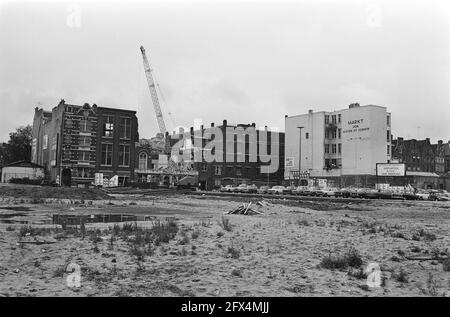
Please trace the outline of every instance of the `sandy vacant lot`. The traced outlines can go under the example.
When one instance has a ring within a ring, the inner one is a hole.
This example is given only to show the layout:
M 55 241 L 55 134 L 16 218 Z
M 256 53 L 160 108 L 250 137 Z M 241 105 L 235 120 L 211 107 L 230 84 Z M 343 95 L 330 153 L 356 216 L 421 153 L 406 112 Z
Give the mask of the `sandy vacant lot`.
M 441 202 L 373 201 L 358 203 L 343 203 L 336 201 L 288 201 L 280 199 L 266 200 L 271 204 L 257 207 L 264 215 L 222 215 L 245 202 L 258 202 L 257 198 L 228 198 L 174 194 L 161 196 L 128 195 L 105 200 L 85 201 L 30 201 L 22 197 L 2 196 L 0 203 L 0 296 L 450 296 L 450 204 Z M 147 221 L 116 225 L 112 223 L 85 224 L 85 228 L 64 227 L 52 224 L 52 214 L 133 214 L 147 217 Z M 381 268 L 382 287 L 372 288 L 367 287 L 365 269 L 369 263 L 377 263 Z M 67 278 L 74 275 L 66 271 L 69 263 L 79 265 L 81 272 L 81 288 L 68 287 Z

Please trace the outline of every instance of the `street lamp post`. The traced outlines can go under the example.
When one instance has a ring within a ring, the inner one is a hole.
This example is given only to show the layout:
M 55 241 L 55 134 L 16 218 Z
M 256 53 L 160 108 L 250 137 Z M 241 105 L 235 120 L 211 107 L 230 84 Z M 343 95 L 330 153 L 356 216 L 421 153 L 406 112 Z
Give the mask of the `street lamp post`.
M 299 185 L 298 183 L 299 187 L 301 183 L 300 179 L 301 175 L 301 130 L 305 127 L 301 126 L 296 127 L 299 129 Z

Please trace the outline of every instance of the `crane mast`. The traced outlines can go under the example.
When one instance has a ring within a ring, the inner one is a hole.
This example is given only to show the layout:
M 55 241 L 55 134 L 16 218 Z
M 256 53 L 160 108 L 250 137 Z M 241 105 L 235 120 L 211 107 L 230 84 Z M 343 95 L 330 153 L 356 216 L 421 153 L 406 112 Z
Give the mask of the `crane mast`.
M 157 119 L 158 124 L 160 132 L 164 134 L 165 135 L 167 130 L 166 129 L 166 128 L 158 98 L 154 80 L 151 72 L 152 72 L 143 46 L 141 46 L 140 49 L 142 53 L 144 68 L 151 95 L 152 100 Z

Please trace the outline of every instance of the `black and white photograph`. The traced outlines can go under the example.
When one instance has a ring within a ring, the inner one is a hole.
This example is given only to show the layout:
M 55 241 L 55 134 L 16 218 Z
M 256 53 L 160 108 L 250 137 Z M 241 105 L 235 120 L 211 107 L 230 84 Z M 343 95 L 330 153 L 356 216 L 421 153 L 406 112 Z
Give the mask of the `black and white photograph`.
M 145 297 L 156 306 L 164 299 L 167 312 L 211 315 L 245 313 L 263 315 L 277 312 L 276 299 L 292 303 L 299 297 L 450 297 L 450 2 L 445 0 L 194 0 L 104 1 L 0 0 L 0 297 Z

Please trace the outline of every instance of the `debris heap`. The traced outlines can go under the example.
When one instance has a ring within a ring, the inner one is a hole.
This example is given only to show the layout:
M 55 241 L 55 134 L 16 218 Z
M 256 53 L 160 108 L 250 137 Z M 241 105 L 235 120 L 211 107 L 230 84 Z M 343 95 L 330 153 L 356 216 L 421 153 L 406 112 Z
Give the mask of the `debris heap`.
M 247 215 L 263 215 L 264 213 L 261 209 L 260 207 L 269 207 L 269 203 L 263 200 L 262 200 L 255 203 L 250 202 L 247 204 L 244 203 L 235 209 L 230 211 L 226 212 L 226 214 Z

